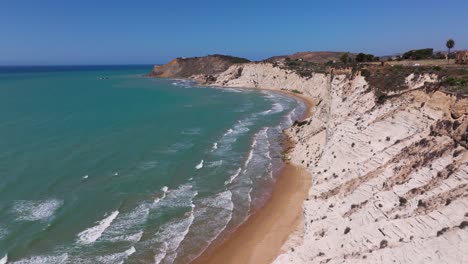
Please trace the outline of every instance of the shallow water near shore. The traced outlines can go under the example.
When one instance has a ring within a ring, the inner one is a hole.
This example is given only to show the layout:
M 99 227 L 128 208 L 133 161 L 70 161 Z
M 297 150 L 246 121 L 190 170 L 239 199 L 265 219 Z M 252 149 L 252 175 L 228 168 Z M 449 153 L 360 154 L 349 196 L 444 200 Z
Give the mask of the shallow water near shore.
M 199 87 L 188 81 L 153 79 L 142 77 L 151 67 L 61 67 L 55 68 L 0 68 L 0 261 L 6 254 L 10 263 L 186 263 L 200 255 L 214 240 L 225 232 L 233 230 L 245 220 L 251 210 L 263 202 L 275 179 L 275 172 L 281 168 L 281 129 L 290 126 L 292 121 L 300 118 L 305 106 L 295 99 L 282 94 L 243 89 Z

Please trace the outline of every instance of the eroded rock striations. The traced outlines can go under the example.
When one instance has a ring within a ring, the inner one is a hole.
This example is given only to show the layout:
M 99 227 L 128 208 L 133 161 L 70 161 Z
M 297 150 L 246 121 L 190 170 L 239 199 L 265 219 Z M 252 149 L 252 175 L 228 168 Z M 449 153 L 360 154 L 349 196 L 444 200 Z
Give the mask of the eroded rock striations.
M 425 90 L 427 84 L 437 82 L 437 75 L 407 76 L 405 88 L 380 103 L 365 78 L 357 73 L 352 76 L 324 74 L 317 73 L 305 78 L 265 63 L 235 65 L 217 76 L 215 85 L 234 87 L 250 87 L 274 89 L 293 90 L 315 99 L 317 103 L 312 117 L 287 129 L 286 134 L 298 144 L 286 155 L 290 162 L 307 168 L 311 175 L 313 183 L 308 198 L 304 203 L 304 232 L 293 236 L 283 247 L 284 251 L 274 263 L 466 263 L 468 259 L 468 155 L 467 147 L 468 121 L 468 99 L 456 97 L 442 92 Z

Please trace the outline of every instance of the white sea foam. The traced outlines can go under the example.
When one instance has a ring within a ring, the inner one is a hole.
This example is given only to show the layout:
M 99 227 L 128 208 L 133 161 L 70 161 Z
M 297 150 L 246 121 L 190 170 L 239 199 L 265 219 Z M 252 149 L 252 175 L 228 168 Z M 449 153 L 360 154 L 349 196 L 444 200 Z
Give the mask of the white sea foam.
M 102 233 L 111 225 L 112 221 L 116 218 L 119 213 L 119 211 L 115 211 L 110 214 L 110 215 L 103 219 L 103 220 L 99 221 L 97 225 L 87 229 L 83 231 L 78 234 L 78 239 L 79 243 L 84 244 L 90 244 L 94 242 L 101 237 Z
M 24 221 L 42 221 L 49 220 L 53 216 L 57 209 L 61 207 L 63 203 L 63 201 L 56 199 L 48 199 L 50 200 L 32 201 L 16 201 L 14 205 L 13 210 L 17 215 L 17 220 Z
M 0 259 L 0 264 L 6 264 L 8 260 L 8 256 L 6 253 L 4 257 Z
M 278 103 L 274 103 L 272 106 L 272 108 L 271 109 L 258 113 L 261 115 L 265 115 L 279 113 L 284 111 L 284 108 L 282 104 Z
M 105 230 L 102 234 L 101 240 L 110 241 L 139 241 L 143 233 L 143 226 L 147 219 L 150 211 L 151 203 L 145 202 L 136 207 L 132 211 L 121 214 L 118 215 Z
M 143 163 L 142 163 L 139 165 L 138 166 L 139 169 L 144 170 L 149 170 L 156 167 L 158 164 L 158 162 L 156 161 L 148 161 Z
M 244 168 L 246 168 L 249 164 L 253 156 L 254 149 L 255 145 L 256 147 L 257 141 L 255 138 L 251 145 L 251 148 L 248 154 L 248 156 L 244 164 Z
M 198 234 L 204 234 L 202 235 L 198 235 L 194 238 L 201 248 L 206 249 L 225 229 L 232 218 L 232 212 L 234 208 L 234 205 L 232 201 L 232 195 L 231 191 L 227 190 L 216 195 L 205 198 L 199 201 L 200 205 L 195 211 L 195 218 L 194 227 L 197 226 L 196 230 L 194 229 L 193 233 Z M 205 222 L 210 223 L 210 227 L 206 228 Z
M 232 133 L 233 131 L 233 129 L 228 129 L 228 131 L 223 135 L 226 136 Z
M 65 263 L 68 258 L 68 253 L 67 255 L 66 253 L 58 256 L 34 256 L 26 259 L 22 259 L 14 262 L 7 262 L 10 264 L 58 264 Z
M 160 207 L 191 207 L 193 198 L 198 194 L 196 191 L 194 191 L 192 186 L 188 184 L 185 184 L 180 186 L 176 189 L 167 191 L 167 194 L 164 199 L 161 199 L 159 203 L 155 206 Z
M 134 253 L 136 252 L 136 250 L 133 246 L 127 250 L 123 252 L 118 253 L 105 256 L 101 256 L 97 258 L 99 262 L 107 264 L 123 264 L 126 259 Z
M 279 103 L 274 103 L 272 109 L 271 109 L 272 111 L 270 112 L 275 113 L 279 113 L 283 111 L 284 109 L 283 105 Z
M 139 232 L 132 234 L 116 236 L 108 239 L 106 240 L 114 242 L 119 241 L 126 241 L 137 242 L 141 240 L 143 233 L 143 231 L 139 231 Z
M 177 256 L 177 250 L 189 231 L 190 227 L 194 220 L 194 206 L 192 203 L 192 208 L 190 213 L 188 217 L 177 221 L 168 223 L 161 227 L 160 229 L 156 234 L 156 242 L 161 243 L 163 247 L 159 248 L 159 252 L 155 255 L 154 259 L 156 264 L 160 263 L 162 260 L 166 260 L 165 263 L 172 263 Z
M 219 160 L 219 161 L 208 162 L 207 165 L 207 167 L 211 168 L 216 167 L 218 167 L 222 165 L 223 164 L 223 160 Z
M 242 169 L 240 168 L 239 167 L 235 174 L 231 175 L 230 179 L 227 181 L 225 181 L 225 185 L 232 183 L 239 175 L 240 174 Z
M 213 142 L 212 151 L 212 152 L 216 150 L 218 148 L 218 144 L 216 141 L 214 144 Z
M 194 167 L 198 170 L 202 168 L 203 168 L 204 160 L 200 160 L 202 161 Z
M 81 178 L 85 179 L 88 179 L 89 175 L 85 175 Z
M 168 187 L 167 186 L 163 186 L 161 189 L 161 192 L 162 190 L 165 194 L 168 190 Z

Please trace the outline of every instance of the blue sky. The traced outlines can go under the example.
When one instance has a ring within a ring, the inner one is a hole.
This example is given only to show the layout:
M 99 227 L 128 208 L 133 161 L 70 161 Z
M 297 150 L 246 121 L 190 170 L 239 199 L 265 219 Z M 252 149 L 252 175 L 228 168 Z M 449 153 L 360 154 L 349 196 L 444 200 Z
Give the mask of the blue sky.
M 365 52 L 380 55 L 397 53 L 412 49 L 430 47 L 438 50 L 445 49 L 445 41 L 449 38 L 455 38 L 457 49 L 468 49 L 468 0 L 440 1 L 399 1 L 360 0 L 295 1 L 289 0 L 251 1 L 177 0 L 166 1 L 152 0 L 128 1 L 80 0 L 75 1 L 59 0 L 0 0 L 0 65 L 139 64 L 163 63 L 177 56 L 200 56 L 216 53 L 236 55 L 255 60 L 300 51 L 338 51 Z

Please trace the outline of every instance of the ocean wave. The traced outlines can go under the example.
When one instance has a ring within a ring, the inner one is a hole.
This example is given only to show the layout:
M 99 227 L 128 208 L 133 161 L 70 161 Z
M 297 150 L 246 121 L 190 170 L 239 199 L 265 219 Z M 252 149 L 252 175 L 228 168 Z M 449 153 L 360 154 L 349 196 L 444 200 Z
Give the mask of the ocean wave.
M 140 241 L 143 235 L 143 231 L 139 231 L 139 232 L 132 234 L 116 236 L 111 238 L 107 239 L 106 240 L 114 242 L 119 241 L 123 241 L 136 242 Z
M 238 170 L 232 175 L 231 175 L 229 180 L 227 181 L 225 181 L 225 185 L 226 185 L 231 183 L 238 177 L 242 170 L 242 168 L 238 168 Z
M 26 259 L 22 259 L 17 261 L 11 262 L 7 262 L 10 264 L 59 264 L 64 263 L 66 262 L 68 258 L 68 253 L 67 255 L 66 253 L 59 256 L 34 256 Z
M 214 144 L 213 142 L 212 151 L 212 152 L 216 150 L 218 148 L 218 144 L 216 141 Z
M 193 205 L 188 217 L 181 220 L 176 221 L 165 224 L 160 229 L 156 234 L 156 242 L 162 245 L 158 250 L 154 258 L 156 264 L 158 264 L 164 261 L 164 263 L 172 263 L 177 256 L 177 250 L 189 231 L 192 224 L 194 220 L 194 210 L 195 206 Z
M 201 130 L 201 128 L 189 128 L 191 129 L 187 129 L 181 132 L 181 134 L 186 135 L 196 135 L 200 134 Z
M 204 198 L 198 201 L 194 216 L 195 214 L 195 220 L 192 226 L 190 237 L 190 241 L 197 244 L 200 250 L 200 254 L 224 231 L 231 220 L 234 207 L 232 199 L 232 194 L 230 190 L 227 190 L 216 195 Z M 198 257 L 198 255 L 193 257 Z
M 192 88 L 194 84 L 194 82 L 190 80 L 174 80 L 172 83 L 172 85 L 185 88 Z
M 105 256 L 101 256 L 97 258 L 98 261 L 105 264 L 123 264 L 126 259 L 134 253 L 136 252 L 136 250 L 133 246 L 127 250 L 123 252 L 113 254 Z
M 224 136 L 230 135 L 233 131 L 233 129 L 227 129 L 229 130 L 225 133 L 224 133 L 223 137 Z
M 161 151 L 163 153 L 170 154 L 177 153 L 177 152 L 189 149 L 195 145 L 189 140 L 184 140 L 186 141 L 174 143 L 165 150 Z
M 166 195 L 169 190 L 167 186 L 161 188 L 162 195 L 156 199 L 152 202 L 145 201 L 129 212 L 121 214 L 119 214 L 109 227 L 105 231 L 102 235 L 101 240 L 112 241 L 125 241 L 136 242 L 140 241 L 143 234 L 144 225 L 148 219 L 150 211 L 156 208 L 161 200 L 165 200 Z
M 203 168 L 204 160 L 201 160 L 200 163 L 195 166 L 195 169 L 199 170 L 199 169 Z
M 42 221 L 49 220 L 62 205 L 63 201 L 56 199 L 48 199 L 50 200 L 34 201 L 16 201 L 13 207 L 13 211 L 17 214 L 17 220 L 22 221 Z
M 120 211 L 114 211 L 108 216 L 102 220 L 98 222 L 98 224 L 79 233 L 78 236 L 78 242 L 82 244 L 90 244 L 94 242 L 101 237 L 102 233 L 109 227 L 114 219 L 118 216 L 119 212 Z
M 8 260 L 8 256 L 6 253 L 5 256 L 0 259 L 0 264 L 6 264 Z
M 9 232 L 8 229 L 5 228 L 0 226 L 0 240 L 1 240 L 8 235 Z
M 244 164 L 244 168 L 248 168 L 247 167 L 249 164 L 253 156 L 254 149 L 257 144 L 257 140 L 255 137 L 254 139 L 250 147 L 251 147 L 250 151 L 249 152 L 246 160 Z
M 271 108 L 272 112 L 270 113 L 278 113 L 283 112 L 284 108 L 282 104 L 278 103 L 274 103 L 272 109 Z
M 100 227 L 106 229 L 100 233 L 102 234 L 101 240 L 110 241 L 139 241 L 143 233 L 143 225 L 146 221 L 148 217 L 150 209 L 150 204 L 147 202 L 141 204 L 131 211 L 126 213 L 120 214 L 113 219 L 110 219 L 109 226 L 106 228 L 104 224 Z M 98 235 L 96 231 L 96 236 Z
M 221 166 L 223 164 L 223 160 L 219 160 L 217 161 L 207 162 L 206 165 L 206 167 L 210 168 L 217 167 Z
M 158 163 L 158 161 L 146 161 L 148 162 L 144 162 L 138 165 L 137 168 L 143 170 L 149 170 L 154 168 L 157 167 Z
M 275 103 L 271 106 L 273 107 L 270 109 L 259 113 L 260 115 L 264 115 L 280 113 L 284 111 L 284 106 L 280 103 Z

